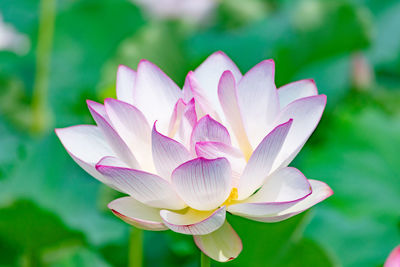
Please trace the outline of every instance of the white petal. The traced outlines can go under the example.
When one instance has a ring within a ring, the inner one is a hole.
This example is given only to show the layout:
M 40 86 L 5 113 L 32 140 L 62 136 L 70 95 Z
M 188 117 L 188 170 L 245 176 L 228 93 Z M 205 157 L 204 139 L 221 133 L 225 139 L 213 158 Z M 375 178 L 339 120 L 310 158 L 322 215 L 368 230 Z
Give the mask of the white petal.
M 186 106 L 181 119 L 178 132 L 176 138 L 178 140 L 187 147 L 190 147 L 190 141 L 191 135 L 195 126 L 197 122 L 197 116 L 195 108 L 195 103 L 194 99 L 191 99 Z
M 74 160 L 80 166 L 91 175 L 102 182 L 107 184 L 107 181 L 95 168 L 96 163 L 104 157 L 107 156 L 115 156 L 115 154 L 106 141 L 102 131 L 97 126 L 91 125 L 79 125 L 55 130 L 56 134 L 67 151 Z
M 279 88 L 278 91 L 279 100 L 281 109 L 283 108 L 292 102 L 298 99 L 315 95 L 318 95 L 318 91 L 315 83 L 314 80 L 310 79 L 305 79 L 307 80 L 302 80 L 290 83 Z
M 173 209 L 181 209 L 185 207 L 185 205 L 181 199 L 177 195 L 170 184 L 162 178 L 156 175 L 137 170 L 112 166 L 108 166 L 97 164 L 96 169 L 106 177 L 110 183 L 114 184 L 118 188 L 127 193 L 137 200 L 151 207 Z
M 224 225 L 214 232 L 210 234 L 206 235 L 200 235 L 194 236 L 194 241 L 201 251 L 209 257 L 217 261 L 222 262 L 226 262 L 235 259 L 239 255 L 242 250 L 242 241 L 238 235 L 226 220 Z
M 293 118 L 293 123 L 285 141 L 272 169 L 274 170 L 280 167 L 285 167 L 291 162 L 301 149 L 312 133 L 315 129 L 319 122 L 326 104 L 326 95 L 319 95 L 304 98 L 294 101 L 281 111 L 275 123 L 275 125 L 281 124 L 289 119 Z
M 101 129 L 108 143 L 112 148 L 117 155 L 121 159 L 133 168 L 139 168 L 139 164 L 129 148 L 123 140 L 118 134 L 112 126 L 103 106 L 101 104 L 88 100 L 87 103 L 90 111 L 99 128 Z
M 303 174 L 295 168 L 287 167 L 277 171 L 268 177 L 266 182 L 257 193 L 245 200 L 241 203 L 232 205 L 228 207 L 228 211 L 236 215 L 247 217 L 270 217 L 274 216 L 278 213 L 285 210 L 301 201 L 311 194 L 311 185 Z
M 242 75 L 237 67 L 233 62 L 227 55 L 220 51 L 218 51 L 209 56 L 194 72 L 196 79 L 198 83 L 198 88 L 197 92 L 200 92 L 204 99 L 198 99 L 195 94 L 196 101 L 202 104 L 202 100 L 206 99 L 208 103 L 206 104 L 214 109 L 219 116 L 222 116 L 223 114 L 222 110 L 219 104 L 218 95 L 218 84 L 221 76 L 223 72 L 227 70 L 231 71 L 237 82 L 241 79 Z M 208 112 L 206 112 L 209 114 L 214 115 Z
M 116 90 L 118 100 L 124 101 L 124 102 L 128 103 L 133 104 L 133 93 L 135 84 L 136 76 L 136 72 L 128 67 L 123 65 L 119 65 L 117 73 Z
M 226 212 L 224 206 L 214 211 L 202 211 L 194 210 L 189 208 L 183 212 L 174 212 L 167 210 L 161 210 L 160 214 L 163 220 L 164 224 L 168 226 L 171 230 L 180 233 L 190 235 L 203 235 L 208 234 L 216 230 L 224 224 Z
M 333 194 L 333 192 L 328 185 L 322 182 L 314 180 L 308 180 L 311 186 L 312 193 L 299 201 L 289 202 L 282 202 L 277 205 L 283 205 L 275 210 L 275 213 L 270 213 L 260 209 L 261 208 L 255 209 L 256 205 L 262 206 L 268 203 L 253 203 L 251 208 L 248 206 L 240 208 L 231 206 L 230 209 L 240 209 L 234 211 L 236 214 L 256 221 L 265 222 L 276 222 L 281 221 L 296 215 L 304 211 L 318 203 L 322 201 Z
M 129 168 L 129 166 L 124 162 L 116 157 L 110 156 L 105 156 L 107 157 L 103 157 L 96 165 L 114 166 L 115 167 Z
M 182 98 L 180 98 L 176 103 L 170 120 L 169 125 L 168 132 L 168 136 L 172 138 L 174 137 L 179 128 L 180 123 L 184 112 L 186 107 L 186 103 L 184 102 Z
M 157 120 L 159 121 L 159 127 L 162 133 L 167 133 L 171 115 L 173 111 L 174 106 L 178 99 L 182 97 L 182 92 L 176 84 L 164 73 L 155 65 L 143 59 L 138 66 L 134 95 L 134 105 L 140 110 L 141 110 L 146 117 L 149 123 L 152 124 Z
M 276 87 L 274 81 L 274 62 L 271 60 L 265 60 L 255 66 L 245 74 L 238 84 L 238 99 L 244 125 L 250 142 L 252 147 L 256 147 L 265 135 L 271 129 L 271 125 L 279 112 L 279 102 Z
M 157 171 L 160 176 L 169 181 L 171 180 L 171 175 L 173 170 L 181 164 L 191 159 L 190 153 L 183 145 L 172 139 L 159 133 L 156 129 L 156 124 L 154 124 L 152 132 L 152 153 L 155 166 Z
M 230 136 L 228 131 L 222 124 L 211 118 L 208 114 L 198 121 L 193 130 L 191 138 L 191 149 L 194 149 L 197 142 L 202 142 L 206 141 L 219 142 L 231 145 Z
M 230 193 L 231 189 L 231 169 L 228 161 L 224 158 L 220 158 L 212 160 L 202 158 L 198 158 L 182 164 L 172 172 L 172 182 L 179 196 L 191 207 L 198 210 L 212 210 L 218 207 L 226 200 Z
M 267 177 L 271 172 L 271 168 L 283 144 L 292 124 L 292 120 L 278 126 L 267 135 L 257 147 L 251 156 L 247 164 L 239 181 L 238 192 L 238 199 L 242 200 L 248 197 L 262 185 Z
M 221 105 L 227 121 L 231 127 L 234 133 L 238 143 L 241 149 L 246 156 L 247 160 L 249 158 L 252 152 L 252 148 L 249 142 L 244 126 L 241 113 L 238 102 L 236 83 L 233 74 L 229 71 L 225 71 L 222 75 L 219 84 L 218 88 L 218 92 L 219 100 Z
M 109 98 L 105 100 L 105 109 L 109 119 L 111 122 L 114 128 L 136 157 L 142 169 L 148 171 L 155 171 L 151 153 L 151 129 L 144 115 L 135 107 L 125 102 Z
M 123 197 L 112 201 L 107 205 L 115 215 L 127 223 L 141 229 L 155 231 L 160 231 L 169 229 L 163 223 L 161 217 L 159 213 L 160 209 L 155 208 L 147 206 L 136 200 L 131 197 Z

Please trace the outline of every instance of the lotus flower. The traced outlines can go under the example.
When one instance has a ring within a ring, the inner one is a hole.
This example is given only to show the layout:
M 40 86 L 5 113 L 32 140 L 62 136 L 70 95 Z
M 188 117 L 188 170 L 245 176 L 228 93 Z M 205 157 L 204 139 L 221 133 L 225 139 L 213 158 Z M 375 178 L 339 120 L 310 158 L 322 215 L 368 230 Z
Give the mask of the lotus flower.
M 104 105 L 88 100 L 89 109 L 97 125 L 83 125 L 55 130 L 58 136 L 72 158 L 90 174 L 110 187 L 129 195 L 112 201 L 109 206 L 113 213 L 128 223 L 142 229 L 158 231 L 170 229 L 176 232 L 194 236 L 195 244 L 209 257 L 222 262 L 234 259 L 243 250 L 240 238 L 226 220 L 226 212 L 263 222 L 275 222 L 283 220 L 302 212 L 331 195 L 332 191 L 325 183 L 307 179 L 299 170 L 287 166 L 300 150 L 317 125 L 324 109 L 326 97 L 318 94 L 314 81 L 304 80 L 286 85 L 277 90 L 274 83 L 274 64 L 272 60 L 262 61 L 243 76 L 231 60 L 220 51 L 212 55 L 193 72 L 188 74 L 183 91 L 155 65 L 145 60 L 140 62 L 136 71 L 120 65 L 117 75 L 117 99 L 106 99 Z
M 400 245 L 399 245 L 391 252 L 389 256 L 385 262 L 384 267 L 400 267 Z

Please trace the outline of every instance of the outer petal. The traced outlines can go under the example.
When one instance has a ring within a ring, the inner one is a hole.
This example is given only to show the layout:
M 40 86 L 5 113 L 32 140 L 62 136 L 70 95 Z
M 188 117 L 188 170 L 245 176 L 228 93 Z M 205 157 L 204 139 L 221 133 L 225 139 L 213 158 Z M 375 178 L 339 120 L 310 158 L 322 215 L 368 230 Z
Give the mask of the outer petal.
M 138 66 L 137 75 L 134 93 L 134 105 L 143 112 L 151 125 L 157 120 L 159 121 L 159 126 L 162 132 L 167 133 L 171 115 L 175 104 L 182 95 L 182 93 L 178 86 L 165 74 L 155 65 L 143 59 Z
M 217 93 L 218 89 L 218 84 L 221 76 L 223 72 L 227 70 L 231 71 L 237 82 L 241 79 L 242 75 L 237 67 L 227 55 L 220 51 L 218 51 L 209 56 L 194 72 L 196 79 L 198 83 L 198 87 L 196 91 L 201 94 L 204 98 L 197 98 L 196 94 L 194 94 L 197 101 L 203 106 L 202 100 L 206 99 L 208 103 L 205 104 L 215 109 L 219 116 L 224 115 L 219 104 L 218 95 Z
M 214 232 L 210 234 L 206 235 L 200 235 L 194 236 L 194 240 L 199 249 L 209 257 L 215 260 L 220 262 L 224 262 L 229 261 L 235 259 L 239 255 L 242 250 L 242 243 L 240 238 L 234 230 L 226 220 L 224 225 Z
M 153 174 L 147 173 L 142 171 L 125 168 L 101 165 L 101 163 L 96 166 L 96 169 L 106 177 L 110 183 L 114 184 L 118 188 L 127 193 L 137 200 L 151 207 L 173 209 L 181 209 L 186 206 L 180 198 L 176 194 L 171 185 L 167 181 L 160 177 Z
M 101 104 L 88 100 L 87 103 L 90 111 L 99 128 L 101 129 L 107 141 L 118 156 L 118 157 L 124 161 L 130 166 L 134 168 L 139 168 L 139 165 L 136 159 L 126 144 L 111 125 L 108 117 L 103 106 Z
M 245 75 L 238 84 L 238 96 L 239 104 L 243 120 L 249 141 L 253 147 L 256 147 L 265 135 L 271 128 L 271 126 L 279 111 L 279 104 L 278 97 L 274 80 L 274 70 L 275 68 L 273 60 L 265 60 L 258 64 L 246 73 Z
M 222 75 L 219 83 L 218 90 L 218 97 L 227 121 L 231 127 L 235 135 L 239 145 L 241 149 L 245 155 L 248 160 L 252 152 L 252 148 L 249 142 L 244 126 L 241 113 L 239 106 L 237 94 L 236 82 L 233 75 L 231 71 L 225 71 Z
M 319 122 L 326 104 L 326 95 L 317 95 L 296 100 L 284 108 L 280 113 L 275 124 L 276 125 L 284 122 L 291 118 L 294 120 L 291 128 L 276 161 L 274 163 L 273 170 L 283 166 L 287 166 L 299 152 L 312 133 L 315 129 Z
M 389 256 L 385 262 L 384 267 L 399 267 L 400 265 L 400 245 L 399 245 L 391 252 Z
M 164 224 L 168 226 L 171 230 L 180 233 L 190 235 L 203 235 L 208 234 L 216 230 L 224 224 L 226 212 L 224 206 L 214 211 L 199 211 L 191 209 L 187 209 L 184 213 L 180 213 L 174 212 L 167 210 L 161 210 L 160 214 L 163 220 Z
M 288 105 L 290 103 L 298 99 L 311 96 L 318 95 L 318 91 L 315 83 L 314 80 L 310 79 L 305 79 L 307 80 L 302 80 L 290 83 L 279 88 L 278 91 L 279 100 L 281 109 Z
M 159 133 L 156 129 L 156 124 L 154 124 L 152 132 L 152 153 L 155 166 L 158 173 L 165 179 L 169 181 L 173 170 L 181 164 L 191 159 L 190 152 L 181 144 L 170 138 Z
M 60 129 L 56 129 L 55 132 L 63 145 L 75 162 L 91 175 L 102 182 L 107 184 L 107 181 L 95 168 L 96 163 L 105 156 L 116 156 L 112 149 L 108 145 L 102 132 L 97 126 L 91 125 L 79 125 Z
M 117 73 L 116 90 L 118 100 L 120 100 L 126 102 L 130 104 L 133 104 L 133 95 L 136 77 L 136 72 L 128 67 L 123 65 L 119 65 Z
M 151 132 L 149 124 L 143 114 L 136 108 L 128 103 L 110 98 L 105 100 L 105 109 L 109 119 L 112 123 L 113 127 L 129 148 L 137 157 L 137 159 L 142 169 L 149 171 L 154 171 L 154 169 L 151 152 Z
M 131 197 L 123 197 L 115 200 L 109 203 L 108 206 L 115 215 L 127 223 L 141 229 L 155 231 L 160 231 L 169 229 L 163 223 L 161 218 L 159 214 L 159 209 L 154 208 L 147 206 L 136 200 Z
M 269 177 L 266 182 L 260 190 L 252 196 L 241 203 L 232 205 L 228 207 L 228 211 L 237 215 L 247 217 L 247 216 L 254 217 L 254 216 L 261 217 L 273 216 L 280 212 L 285 210 L 301 201 L 311 194 L 311 187 L 308 181 L 301 172 L 294 168 L 288 168 L 284 168 L 277 171 Z
M 269 214 L 265 216 L 260 212 L 256 211 L 246 211 L 246 214 L 242 211 L 240 215 L 249 219 L 262 222 L 276 222 L 284 220 L 300 213 L 304 211 L 318 203 L 322 201 L 333 194 L 333 192 L 328 185 L 322 182 L 314 180 L 308 180 L 311 186 L 312 193 L 300 201 L 296 201 L 295 205 L 290 205 L 285 209 L 281 210 L 274 214 Z
M 191 149 L 194 149 L 197 142 L 211 141 L 215 142 L 219 142 L 231 145 L 230 136 L 228 131 L 222 124 L 211 118 L 208 114 L 198 121 L 193 130 L 191 137 Z
M 198 210 L 212 210 L 218 207 L 226 200 L 230 193 L 231 189 L 231 169 L 228 161 L 224 158 L 220 158 L 212 160 L 202 158 L 198 158 L 187 162 L 176 168 L 172 174 L 172 182 L 179 196 L 191 207 Z
M 238 199 L 242 200 L 248 197 L 262 185 L 267 177 L 271 173 L 271 168 L 278 154 L 279 153 L 287 135 L 292 124 L 292 120 L 285 123 L 278 126 L 265 137 L 255 150 L 251 156 L 247 164 L 239 181 L 238 192 Z

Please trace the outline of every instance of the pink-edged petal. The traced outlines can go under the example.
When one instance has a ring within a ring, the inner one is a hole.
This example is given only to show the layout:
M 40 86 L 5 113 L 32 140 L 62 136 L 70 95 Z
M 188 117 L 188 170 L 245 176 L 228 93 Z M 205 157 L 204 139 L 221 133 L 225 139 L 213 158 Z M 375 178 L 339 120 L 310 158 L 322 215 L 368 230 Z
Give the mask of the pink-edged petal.
M 227 121 L 231 127 L 234 133 L 238 143 L 241 149 L 245 155 L 248 160 L 252 152 L 252 148 L 249 142 L 244 126 L 241 113 L 238 102 L 236 82 L 232 72 L 226 70 L 222 75 L 218 87 L 218 94 L 219 100 Z
M 195 126 L 197 122 L 197 117 L 194 98 L 193 100 L 192 98 L 187 104 L 183 113 L 180 123 L 178 132 L 176 138 L 178 140 L 187 147 L 190 147 L 190 141 L 191 135 Z
M 230 163 L 232 170 L 232 186 L 235 187 L 237 186 L 239 179 L 246 165 L 246 161 L 241 151 L 229 145 L 223 143 L 217 142 L 198 142 L 195 147 L 196 153 L 198 157 L 203 157 L 209 159 L 213 159 L 223 157 L 227 159 Z
M 191 137 L 191 149 L 194 149 L 197 142 L 202 142 L 206 141 L 219 142 L 231 145 L 230 135 L 227 129 L 221 124 L 212 118 L 208 114 L 198 121 L 193 130 Z
M 280 124 L 292 118 L 293 119 L 293 123 L 285 141 L 272 169 L 274 170 L 280 167 L 285 167 L 293 160 L 315 129 L 319 122 L 326 104 L 326 95 L 318 95 L 299 99 L 286 106 L 280 113 L 274 125 Z
M 201 95 L 210 103 L 206 104 L 215 109 L 217 113 L 221 116 L 223 113 L 219 104 L 218 93 L 218 84 L 221 76 L 224 71 L 229 70 L 233 75 L 236 81 L 239 81 L 242 77 L 242 75 L 237 67 L 233 62 L 224 52 L 218 51 L 209 56 L 194 72 L 196 79 L 198 83 L 198 88 L 197 92 L 201 92 Z M 202 99 L 197 99 L 195 94 L 196 101 L 200 101 L 198 102 L 201 103 Z
M 151 130 L 147 121 L 142 112 L 132 105 L 116 99 L 109 98 L 105 100 L 105 110 L 110 121 L 113 127 L 135 156 L 141 167 L 141 169 L 149 171 L 155 171 L 151 153 Z
M 189 102 L 192 98 L 194 98 L 191 88 L 190 84 L 189 75 L 187 75 L 185 79 L 185 82 L 183 88 L 183 98 L 185 102 Z M 193 71 L 188 72 L 191 74 L 192 72 Z
M 180 98 L 176 103 L 170 120 L 168 129 L 168 133 L 167 135 L 172 138 L 174 137 L 179 128 L 180 123 L 184 112 L 186 107 L 186 103 L 184 102 L 182 98 Z
M 136 200 L 131 197 L 123 197 L 112 201 L 108 204 L 108 208 L 118 217 L 127 223 L 141 229 L 155 231 L 162 231 L 169 229 L 163 223 L 160 214 L 160 209 L 155 208 L 147 206 Z
M 95 168 L 96 163 L 104 157 L 107 156 L 115 156 L 115 154 L 107 142 L 101 130 L 97 126 L 91 125 L 78 125 L 70 127 L 55 130 L 56 134 L 67 151 L 77 164 L 83 168 L 87 172 L 94 177 L 102 182 L 107 184 L 107 181 Z
M 272 166 L 287 136 L 292 124 L 292 119 L 278 126 L 265 137 L 257 147 L 251 156 L 240 178 L 238 188 L 238 199 L 242 200 L 248 197 L 252 194 L 262 185 L 269 174 L 270 174 Z
M 125 168 L 97 164 L 96 169 L 106 177 L 108 181 L 137 200 L 149 206 L 157 208 L 177 209 L 181 209 L 186 206 L 181 199 L 177 196 L 170 183 L 158 176 L 153 174 L 137 170 Z
M 281 109 L 283 108 L 292 102 L 298 99 L 311 96 L 318 95 L 318 91 L 315 83 L 314 80 L 310 79 L 305 79 L 307 80 L 301 80 L 287 84 L 279 88 L 278 91 L 279 100 Z
M 189 206 L 198 210 L 212 210 L 218 207 L 226 200 L 230 193 L 232 181 L 231 176 L 231 170 L 229 162 L 225 158 L 221 158 L 210 160 L 203 158 L 198 158 L 182 164 L 172 172 L 172 183 L 178 194 L 185 202 Z
M 176 84 L 163 72 L 155 65 L 149 61 L 143 60 L 139 63 L 138 67 L 135 85 L 134 96 L 134 105 L 143 112 L 150 124 L 153 124 L 157 119 L 159 122 L 159 128 L 163 133 L 167 133 L 171 115 L 178 99 L 182 97 L 182 92 Z
M 115 167 L 129 168 L 129 166 L 124 162 L 118 158 L 116 157 L 110 156 L 106 156 L 102 158 L 101 158 L 96 165 L 114 166 Z
M 128 67 L 123 65 L 119 65 L 117 73 L 116 90 L 118 100 L 120 100 L 130 104 L 133 104 L 133 95 L 136 77 L 136 72 Z
M 190 235 L 203 235 L 208 234 L 216 230 L 223 225 L 225 220 L 226 212 L 225 206 L 224 206 L 214 211 L 202 211 L 194 210 L 189 208 L 182 212 L 175 212 L 167 210 L 161 210 L 160 214 L 165 225 L 170 229 L 175 232 Z
M 391 252 L 389 256 L 385 262 L 384 267 L 399 267 L 400 265 L 400 245 L 399 245 Z
M 183 145 L 172 139 L 159 133 L 156 128 L 156 122 L 153 127 L 152 134 L 152 152 L 154 164 L 158 174 L 166 180 L 170 181 L 171 175 L 173 170 L 181 164 L 191 159 L 190 153 Z
M 241 239 L 226 220 L 225 223 L 217 230 L 207 235 L 195 235 L 194 238 L 195 243 L 201 251 L 209 257 L 217 261 L 222 262 L 226 262 L 235 259 L 241 252 L 243 247 Z
M 247 217 L 247 216 L 254 217 L 262 217 L 273 216 L 280 212 L 285 210 L 301 201 L 312 193 L 310 184 L 304 175 L 298 170 L 294 168 L 287 167 L 279 170 L 269 176 L 267 180 L 257 193 L 245 200 L 241 203 L 232 205 L 228 207 L 228 211 L 236 215 Z
M 308 180 L 311 186 L 312 193 L 298 201 L 297 200 L 293 206 L 289 204 L 287 208 L 279 211 L 274 214 L 259 215 L 263 213 L 254 212 L 252 215 L 249 210 L 245 211 L 243 209 L 240 215 L 249 219 L 262 222 L 276 222 L 284 220 L 296 215 L 306 210 L 327 198 L 333 194 L 333 192 L 330 187 L 326 184 L 322 182 L 314 180 Z
M 93 118 L 98 126 L 102 131 L 108 143 L 112 148 L 119 158 L 126 162 L 127 164 L 133 168 L 139 168 L 139 164 L 136 159 L 127 145 L 111 125 L 108 117 L 105 111 L 105 107 L 100 104 L 89 100 L 87 102 L 88 106 Z
M 249 141 L 252 147 L 256 147 L 266 134 L 271 129 L 271 125 L 278 114 L 279 110 L 279 102 L 276 88 L 274 80 L 274 74 L 275 66 L 273 60 L 265 60 L 255 66 L 245 74 L 238 84 L 237 94 L 243 121 Z

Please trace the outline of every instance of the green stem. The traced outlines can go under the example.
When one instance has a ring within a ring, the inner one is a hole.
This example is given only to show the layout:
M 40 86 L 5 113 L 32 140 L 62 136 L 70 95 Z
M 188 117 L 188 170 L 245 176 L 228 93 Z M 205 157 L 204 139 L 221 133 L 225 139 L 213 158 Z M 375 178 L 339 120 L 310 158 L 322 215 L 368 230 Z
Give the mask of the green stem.
M 200 266 L 203 267 L 210 267 L 211 265 L 211 261 L 209 257 L 202 252 L 201 253 L 201 262 Z
M 141 267 L 143 263 L 143 231 L 140 229 L 136 228 L 132 228 L 131 231 L 130 235 L 129 254 L 129 267 Z
M 36 133 L 42 133 L 46 130 L 50 123 L 51 115 L 49 111 L 47 100 L 48 96 L 48 87 L 50 64 L 51 53 L 55 20 L 55 0 L 40 0 L 40 12 L 36 58 L 36 70 L 33 88 L 32 111 L 33 115 L 32 130 Z

